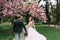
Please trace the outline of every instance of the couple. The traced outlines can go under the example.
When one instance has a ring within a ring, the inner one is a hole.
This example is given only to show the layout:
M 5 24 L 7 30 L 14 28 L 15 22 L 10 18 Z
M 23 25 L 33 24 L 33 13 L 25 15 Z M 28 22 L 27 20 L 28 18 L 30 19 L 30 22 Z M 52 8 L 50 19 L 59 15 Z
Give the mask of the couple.
M 17 20 L 15 21 L 14 22 L 13 26 L 13 30 L 15 34 L 15 38 L 12 40 L 46 40 L 46 39 L 43 35 L 38 33 L 35 28 L 35 26 L 34 23 L 35 25 L 33 18 L 31 17 L 29 18 L 29 22 L 27 26 L 26 24 L 26 28 L 24 25 L 22 21 L 20 20 L 22 20 L 22 16 L 17 16 Z M 25 34 L 23 33 L 23 27 L 25 31 Z

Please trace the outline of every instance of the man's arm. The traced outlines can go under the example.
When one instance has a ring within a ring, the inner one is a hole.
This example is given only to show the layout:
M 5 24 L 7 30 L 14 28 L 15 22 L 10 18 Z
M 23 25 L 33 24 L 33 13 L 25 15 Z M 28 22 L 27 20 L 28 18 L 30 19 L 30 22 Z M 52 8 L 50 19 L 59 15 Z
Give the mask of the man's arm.
M 25 25 L 22 23 L 24 30 L 27 32 Z
M 23 27 L 26 32 L 25 32 L 24 36 L 29 36 L 27 35 L 28 33 L 26 29 L 26 28 L 22 22 Z

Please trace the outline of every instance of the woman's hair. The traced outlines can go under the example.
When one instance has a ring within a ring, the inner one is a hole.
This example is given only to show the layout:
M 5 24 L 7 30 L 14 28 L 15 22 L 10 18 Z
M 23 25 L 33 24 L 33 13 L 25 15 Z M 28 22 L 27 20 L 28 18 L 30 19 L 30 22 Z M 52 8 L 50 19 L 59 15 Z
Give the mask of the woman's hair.
M 30 21 L 34 20 L 33 17 L 30 17 L 29 20 Z

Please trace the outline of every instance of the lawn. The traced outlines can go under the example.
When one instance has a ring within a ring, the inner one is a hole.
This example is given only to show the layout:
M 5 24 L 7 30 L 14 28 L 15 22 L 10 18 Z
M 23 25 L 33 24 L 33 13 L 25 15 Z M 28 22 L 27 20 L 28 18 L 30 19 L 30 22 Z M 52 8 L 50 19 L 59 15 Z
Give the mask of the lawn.
M 47 26 L 43 26 L 37 25 L 36 26 L 37 31 L 45 36 L 46 36 L 47 40 L 60 40 L 60 30 L 53 30 L 55 29 Z M 15 37 L 14 36 L 12 33 L 12 26 L 10 25 L 2 25 L 4 26 L 0 26 L 0 40 L 11 40 Z
M 12 34 L 12 27 L 9 25 L 3 25 L 5 26 L 0 26 L 0 40 L 13 40 L 11 39 L 15 36 Z

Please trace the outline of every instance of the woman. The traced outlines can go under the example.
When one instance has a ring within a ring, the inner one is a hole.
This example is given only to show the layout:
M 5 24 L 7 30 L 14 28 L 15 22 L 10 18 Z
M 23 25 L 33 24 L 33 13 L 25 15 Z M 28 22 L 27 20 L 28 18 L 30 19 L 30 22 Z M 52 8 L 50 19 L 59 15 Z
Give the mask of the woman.
M 46 37 L 45 37 L 41 34 L 38 33 L 35 28 L 35 24 L 33 18 L 31 16 L 29 19 L 29 22 L 27 26 L 25 27 L 27 27 L 28 35 L 25 39 L 26 40 L 46 40 Z

